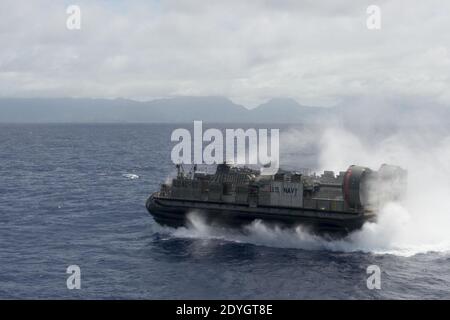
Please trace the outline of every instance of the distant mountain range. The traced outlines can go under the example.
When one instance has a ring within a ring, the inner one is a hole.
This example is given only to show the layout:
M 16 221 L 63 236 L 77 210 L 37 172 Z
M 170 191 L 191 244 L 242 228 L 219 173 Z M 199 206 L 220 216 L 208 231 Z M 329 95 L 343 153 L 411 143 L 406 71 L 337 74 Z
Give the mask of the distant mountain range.
M 331 121 L 339 121 L 355 123 L 363 123 L 376 121 L 381 123 L 402 122 L 406 123 L 421 121 L 429 122 L 446 120 L 450 122 L 450 109 L 439 106 L 426 106 L 397 103 L 382 103 L 369 105 L 363 101 L 353 101 L 330 108 L 307 106 L 301 105 L 292 99 L 284 98 L 272 99 L 250 110 L 223 97 L 174 97 L 143 102 L 125 99 L 53 98 L 0 98 L 0 122 L 5 123 L 170 123 L 191 122 L 195 120 L 201 120 L 205 122 L 228 123 L 323 123 Z

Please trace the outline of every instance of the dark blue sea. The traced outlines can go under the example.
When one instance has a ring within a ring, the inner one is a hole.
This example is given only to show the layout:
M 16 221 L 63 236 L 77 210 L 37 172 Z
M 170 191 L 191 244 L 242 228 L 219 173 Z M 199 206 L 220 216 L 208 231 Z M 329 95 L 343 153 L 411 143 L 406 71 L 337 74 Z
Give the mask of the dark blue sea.
M 172 145 L 170 135 L 175 125 L 153 124 L 1 124 L 0 129 L 0 298 L 7 299 L 210 299 L 425 299 L 450 299 L 450 254 L 444 250 L 427 250 L 415 253 L 379 252 L 342 242 L 329 242 L 295 231 L 271 230 L 257 223 L 244 233 L 232 230 L 214 230 L 197 221 L 193 227 L 174 230 L 158 226 L 147 212 L 144 205 L 146 199 L 174 170 L 170 157 Z M 81 289 L 69 290 L 66 285 L 68 265 L 78 265 L 81 270 Z M 381 268 L 381 289 L 368 290 L 366 283 L 368 276 L 366 269 L 371 264 Z M 301 167 L 315 162 L 315 151 L 313 147 L 302 155 L 305 160 Z

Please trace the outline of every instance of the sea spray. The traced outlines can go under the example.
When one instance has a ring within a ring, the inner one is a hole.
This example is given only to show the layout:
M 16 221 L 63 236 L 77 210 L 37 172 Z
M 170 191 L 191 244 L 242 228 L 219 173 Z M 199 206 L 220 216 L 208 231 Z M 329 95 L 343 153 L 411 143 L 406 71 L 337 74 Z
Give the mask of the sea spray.
M 386 162 L 398 164 L 408 170 L 408 182 L 405 199 L 400 203 L 389 204 L 380 210 L 377 224 L 366 224 L 363 229 L 349 236 L 350 243 L 367 251 L 398 252 L 402 251 L 407 254 L 430 251 L 450 251 L 450 203 L 447 199 L 450 194 L 450 137 L 441 131 L 434 133 L 425 128 L 420 127 L 411 129 L 400 130 L 396 133 L 375 141 L 366 141 L 350 131 L 339 128 L 332 128 L 325 131 L 321 139 L 321 148 L 320 161 L 321 167 L 328 168 L 335 163 L 360 163 L 374 167 Z
M 361 230 L 352 233 L 341 239 L 332 239 L 313 234 L 301 226 L 289 228 L 283 228 L 267 224 L 260 220 L 256 220 L 240 229 L 207 224 L 198 213 L 193 212 L 188 215 L 188 226 L 175 229 L 169 228 L 161 228 L 160 231 L 181 238 L 191 238 L 207 240 L 217 240 L 280 248 L 289 248 L 309 250 L 325 250 L 337 252 L 364 252 L 378 254 L 389 254 L 401 256 L 410 256 L 420 253 L 424 253 L 432 251 L 439 252 L 446 252 L 450 250 L 450 244 L 444 242 L 428 243 L 410 243 L 404 242 L 403 235 L 407 232 L 410 221 L 407 211 L 396 204 L 387 205 L 386 211 L 380 214 L 379 222 L 365 224 Z

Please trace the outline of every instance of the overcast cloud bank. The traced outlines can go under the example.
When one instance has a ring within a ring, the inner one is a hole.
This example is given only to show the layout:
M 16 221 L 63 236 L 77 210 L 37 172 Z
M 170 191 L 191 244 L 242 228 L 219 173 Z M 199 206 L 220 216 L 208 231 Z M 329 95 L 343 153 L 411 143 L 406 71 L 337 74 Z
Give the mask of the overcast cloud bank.
M 178 96 L 225 96 L 242 105 L 253 107 L 273 97 L 293 98 L 305 105 L 334 106 L 359 97 L 366 98 L 392 96 L 426 99 L 433 103 L 447 105 L 450 101 L 450 36 L 449 1 L 338 1 L 215 1 L 102 1 L 2 0 L 0 7 L 0 97 L 87 97 L 110 98 L 122 97 L 141 100 Z M 71 4 L 79 5 L 82 13 L 81 30 L 67 30 L 66 25 L 66 8 Z M 381 30 L 366 29 L 367 6 L 376 3 L 382 10 Z

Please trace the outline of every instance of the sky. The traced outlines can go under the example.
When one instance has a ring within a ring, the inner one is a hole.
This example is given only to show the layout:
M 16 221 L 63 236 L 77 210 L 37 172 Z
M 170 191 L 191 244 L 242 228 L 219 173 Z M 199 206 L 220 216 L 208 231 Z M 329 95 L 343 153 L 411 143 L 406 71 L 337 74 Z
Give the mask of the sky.
M 1 0 L 0 8 L 0 97 L 66 97 L 127 98 L 141 100 L 178 96 L 224 96 L 250 108 L 275 97 L 292 98 L 305 105 L 331 106 L 359 97 L 398 97 L 406 99 L 420 98 L 442 104 L 450 104 L 450 17 L 450 1 L 390 0 L 364 1 L 230 0 L 225 1 L 209 0 L 111 1 Z M 81 10 L 81 30 L 70 30 L 65 26 L 69 15 L 65 12 L 69 5 L 78 5 Z M 369 30 L 365 24 L 369 15 L 366 11 L 369 5 L 377 5 L 381 10 L 381 29 Z

